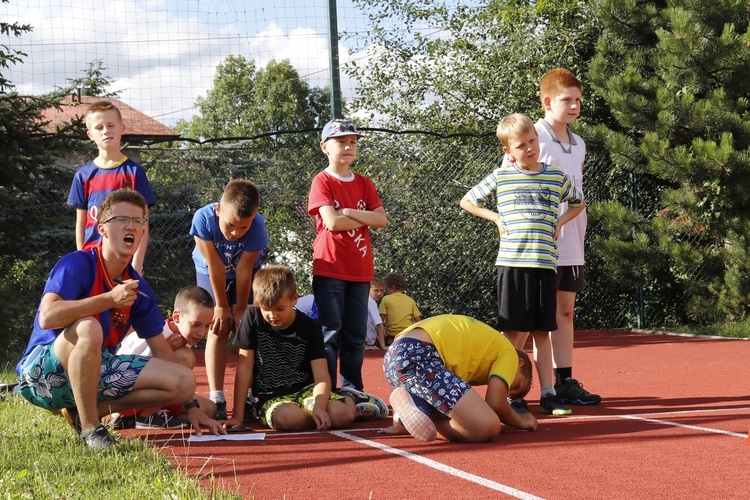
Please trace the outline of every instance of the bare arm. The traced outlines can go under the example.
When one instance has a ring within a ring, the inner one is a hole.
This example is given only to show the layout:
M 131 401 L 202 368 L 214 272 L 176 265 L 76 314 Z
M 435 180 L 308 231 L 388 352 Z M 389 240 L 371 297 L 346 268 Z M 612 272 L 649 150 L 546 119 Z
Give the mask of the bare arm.
M 498 416 L 502 423 L 524 430 L 537 430 L 538 426 L 537 420 L 531 413 L 519 414 L 513 410 L 507 400 L 508 394 L 508 387 L 504 380 L 497 376 L 491 376 L 489 381 L 485 400 L 488 404 Z
M 225 291 L 226 289 L 226 283 L 225 264 L 221 259 L 213 243 L 195 236 L 194 239 L 199 250 L 206 260 L 208 265 L 209 273 L 209 278 L 214 294 L 216 302 L 214 310 L 214 316 L 212 322 L 211 331 L 217 334 L 227 332 L 230 326 L 232 315 Z
M 326 358 L 322 358 L 311 361 L 311 364 L 314 380 L 313 398 L 314 396 L 313 418 L 319 431 L 329 429 L 331 424 L 327 409 L 329 399 L 331 392 L 331 382 Z
M 494 222 L 498 228 L 499 232 L 501 236 L 507 232 L 502 220 L 501 216 L 497 213 L 484 207 L 481 207 L 473 203 L 468 193 L 461 199 L 460 204 L 461 208 L 475 216 Z
M 111 290 L 95 296 L 77 300 L 66 300 L 56 293 L 46 293 L 42 299 L 39 309 L 39 322 L 41 327 L 45 329 L 63 328 L 82 318 L 95 315 L 112 308 L 125 308 L 131 306 L 138 296 L 137 291 L 138 281 L 132 280 L 122 284 L 118 285 Z
M 233 313 L 234 329 L 238 328 L 240 322 L 247 308 L 251 287 L 253 272 L 253 267 L 261 251 L 243 252 L 236 267 L 236 300 Z
M 145 339 L 145 340 L 151 351 L 153 357 L 176 363 L 178 363 L 178 360 L 172 348 L 165 337 L 161 334 Z
M 76 226 L 75 231 L 76 245 L 76 249 L 80 251 L 83 247 L 85 238 L 85 229 L 87 217 L 87 211 L 83 209 L 78 208 L 76 211 Z
M 148 244 L 149 236 L 149 228 L 148 223 L 144 229 L 144 233 L 138 248 L 133 256 L 132 263 L 133 268 L 140 274 L 143 275 L 143 267 L 145 258 L 146 250 Z M 147 207 L 145 217 L 148 218 L 148 209 Z
M 555 233 L 554 238 L 557 239 L 562 226 L 576 217 L 585 209 L 586 205 L 584 200 L 581 205 L 577 207 L 572 208 L 568 207 L 558 218 L 557 225 Z
M 242 427 L 244 419 L 245 402 L 247 398 L 247 393 L 253 382 L 254 361 L 255 351 L 246 349 L 240 349 L 238 355 L 234 384 L 233 409 L 232 418 L 225 423 L 226 427 Z
M 318 209 L 325 228 L 333 232 L 347 231 L 359 228 L 364 226 L 383 227 L 387 224 L 387 218 L 384 208 L 380 207 L 372 211 L 347 209 L 337 211 L 331 206 L 324 206 Z

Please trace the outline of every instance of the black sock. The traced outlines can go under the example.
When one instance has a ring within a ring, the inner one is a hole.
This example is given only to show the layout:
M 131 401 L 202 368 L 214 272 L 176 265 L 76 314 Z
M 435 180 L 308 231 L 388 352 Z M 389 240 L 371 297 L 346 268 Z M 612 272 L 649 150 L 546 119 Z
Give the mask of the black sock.
M 562 368 L 554 368 L 555 381 L 555 385 L 560 385 L 566 381 L 570 378 L 572 378 L 572 367 L 566 367 Z

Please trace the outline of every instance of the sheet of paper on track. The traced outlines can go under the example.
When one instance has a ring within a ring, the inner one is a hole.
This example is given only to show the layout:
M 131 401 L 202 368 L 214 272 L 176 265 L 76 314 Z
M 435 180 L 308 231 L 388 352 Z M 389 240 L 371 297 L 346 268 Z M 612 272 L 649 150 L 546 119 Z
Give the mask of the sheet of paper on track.
M 241 433 L 222 435 L 204 434 L 201 436 L 191 435 L 188 439 L 189 442 L 196 442 L 227 441 L 240 441 L 263 440 L 265 439 L 266 433 L 248 432 L 250 433 Z

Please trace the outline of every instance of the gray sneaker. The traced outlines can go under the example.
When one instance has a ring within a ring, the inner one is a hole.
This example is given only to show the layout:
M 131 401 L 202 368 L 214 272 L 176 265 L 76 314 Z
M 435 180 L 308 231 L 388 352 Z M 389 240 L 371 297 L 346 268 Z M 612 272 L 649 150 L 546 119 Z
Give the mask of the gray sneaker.
M 540 399 L 540 409 L 542 413 L 557 416 L 572 415 L 572 410 L 562 402 L 557 394 L 547 394 Z
M 528 405 L 525 399 L 521 398 L 508 398 L 508 402 L 513 410 L 518 414 L 522 414 L 529 413 Z
M 103 449 L 116 444 L 116 442 L 103 425 L 99 425 L 99 426 L 82 434 L 81 437 L 88 446 L 93 449 Z

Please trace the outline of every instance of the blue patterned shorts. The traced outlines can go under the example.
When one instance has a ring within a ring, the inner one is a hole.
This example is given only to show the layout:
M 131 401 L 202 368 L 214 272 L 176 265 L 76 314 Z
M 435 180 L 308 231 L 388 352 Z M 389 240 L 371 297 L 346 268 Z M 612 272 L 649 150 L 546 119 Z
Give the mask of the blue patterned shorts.
M 469 384 L 447 368 L 438 353 L 434 345 L 413 338 L 405 337 L 394 341 L 386 353 L 383 362 L 383 369 L 387 380 L 393 388 L 403 386 L 411 395 L 416 396 L 415 403 L 422 412 L 430 416 L 433 408 L 448 416 L 457 403 L 471 388 Z
M 57 410 L 76 406 L 69 379 L 54 351 L 53 343 L 37 346 L 27 359 L 21 369 L 19 380 L 19 390 L 21 395 L 34 405 L 50 410 Z M 108 351 L 102 351 L 101 372 L 97 401 L 101 401 L 120 398 L 130 392 L 142 370 L 151 358 L 138 355 L 114 355 Z

